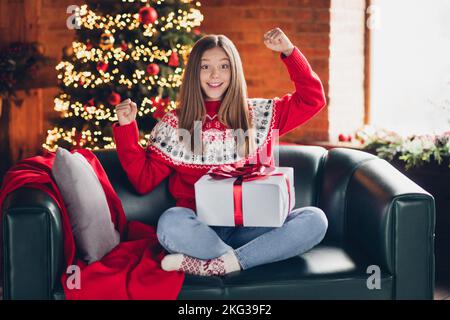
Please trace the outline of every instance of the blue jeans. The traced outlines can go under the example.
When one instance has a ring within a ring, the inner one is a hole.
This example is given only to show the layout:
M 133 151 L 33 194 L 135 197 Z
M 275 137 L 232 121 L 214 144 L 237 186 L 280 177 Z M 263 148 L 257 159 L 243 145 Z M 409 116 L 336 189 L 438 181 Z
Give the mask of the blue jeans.
M 192 209 L 181 207 L 173 207 L 166 210 L 158 220 L 157 231 L 157 236 L 160 243 L 169 253 L 181 253 L 199 259 L 213 259 L 233 250 L 243 270 L 260 265 L 287 259 L 306 252 L 322 241 L 325 235 L 328 225 L 327 219 L 323 211 L 319 208 L 310 206 L 292 210 L 281 227 L 227 227 L 209 226 L 198 220 L 196 214 Z

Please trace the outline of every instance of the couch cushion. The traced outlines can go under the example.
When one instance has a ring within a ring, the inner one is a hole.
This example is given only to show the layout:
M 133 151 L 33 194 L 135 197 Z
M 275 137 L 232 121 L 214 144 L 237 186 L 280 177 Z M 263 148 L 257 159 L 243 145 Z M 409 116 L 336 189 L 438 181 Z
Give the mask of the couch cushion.
M 367 268 L 370 264 L 363 261 L 355 254 L 350 254 L 345 250 L 333 245 L 319 245 L 308 252 L 296 257 L 282 261 L 264 265 L 230 274 L 224 277 L 203 277 L 186 275 L 182 289 L 178 298 L 182 300 L 187 299 L 282 299 L 286 300 L 293 299 L 392 299 L 392 283 L 393 279 L 391 275 L 381 272 L 380 278 L 381 282 L 381 289 L 368 289 L 367 280 L 371 274 L 366 273 Z
M 58 148 L 52 169 L 52 174 L 60 191 L 69 216 L 72 229 L 77 248 L 80 252 L 83 259 L 89 263 L 92 263 L 99 260 L 116 246 L 120 241 L 120 235 L 114 227 L 105 193 L 94 171 L 86 159 L 80 154 L 76 152 L 72 153 L 62 148 Z

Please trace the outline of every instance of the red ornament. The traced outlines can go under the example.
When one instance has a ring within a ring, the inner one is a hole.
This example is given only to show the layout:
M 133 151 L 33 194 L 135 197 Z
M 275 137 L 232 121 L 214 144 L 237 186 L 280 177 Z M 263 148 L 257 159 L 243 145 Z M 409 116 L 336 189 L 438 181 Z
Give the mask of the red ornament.
M 109 95 L 108 99 L 108 103 L 113 106 L 114 106 L 120 103 L 121 101 L 121 97 L 118 93 L 114 92 L 113 92 Z
M 157 20 L 158 16 L 157 12 L 154 8 L 150 7 L 144 7 L 139 10 L 139 22 L 145 25 L 152 24 Z
M 89 50 L 91 50 L 93 47 L 92 43 L 90 42 L 89 41 L 86 45 L 86 49 Z
M 152 63 L 148 65 L 146 70 L 148 74 L 153 76 L 158 74 L 160 70 L 159 65 L 155 63 Z
M 121 47 L 122 51 L 124 51 L 124 52 L 128 50 L 128 44 L 126 42 L 122 42 Z
M 108 63 L 106 63 L 102 61 L 101 61 L 99 62 L 98 62 L 97 66 L 97 70 L 100 71 L 106 72 L 107 71 L 109 66 Z
M 338 138 L 340 142 L 350 142 L 352 139 L 351 135 L 345 134 L 341 134 L 343 133 L 339 134 Z
M 178 67 L 179 63 L 179 57 L 177 53 L 178 52 L 172 52 L 172 53 L 169 59 L 168 65 L 174 67 Z
M 152 107 L 155 107 L 156 109 L 152 114 L 152 116 L 156 119 L 161 119 L 165 114 L 166 113 L 165 108 L 169 105 L 170 101 L 170 100 L 168 97 L 163 99 L 159 97 L 152 97 L 150 98 L 152 105 Z
M 195 35 L 200 35 L 201 33 L 201 32 L 200 28 L 195 28 L 194 27 L 193 32 Z

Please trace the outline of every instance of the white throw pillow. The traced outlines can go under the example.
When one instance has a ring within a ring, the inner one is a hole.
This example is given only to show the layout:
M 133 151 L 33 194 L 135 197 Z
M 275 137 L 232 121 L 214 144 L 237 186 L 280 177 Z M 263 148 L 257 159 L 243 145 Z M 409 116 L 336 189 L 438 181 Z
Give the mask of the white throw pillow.
M 101 184 L 93 169 L 84 156 L 76 152 L 72 154 L 64 148 L 58 147 L 52 170 L 52 174 L 57 185 L 60 191 L 69 215 L 72 230 L 77 248 L 81 254 L 81 257 L 90 264 L 99 260 L 116 246 L 120 243 L 120 235 L 114 227 L 111 216 L 106 197 Z

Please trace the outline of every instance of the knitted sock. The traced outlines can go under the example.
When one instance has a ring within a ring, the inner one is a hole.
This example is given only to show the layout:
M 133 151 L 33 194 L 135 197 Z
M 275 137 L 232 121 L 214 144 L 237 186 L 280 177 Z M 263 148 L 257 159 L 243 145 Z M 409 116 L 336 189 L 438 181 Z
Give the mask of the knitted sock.
M 238 260 L 233 251 L 230 251 L 221 256 L 213 259 L 203 260 L 195 258 L 179 253 L 166 255 L 161 262 L 162 269 L 166 271 L 180 271 L 191 274 L 206 276 L 221 276 L 235 271 L 242 270 Z

